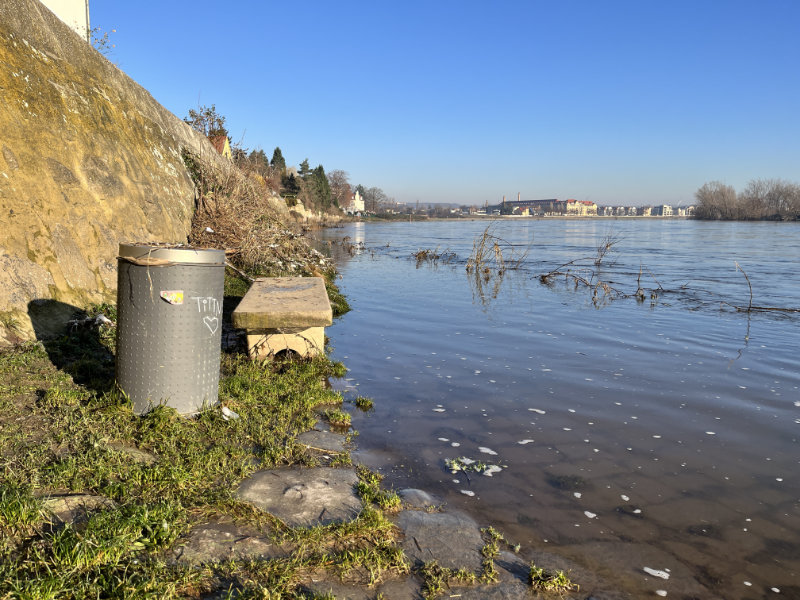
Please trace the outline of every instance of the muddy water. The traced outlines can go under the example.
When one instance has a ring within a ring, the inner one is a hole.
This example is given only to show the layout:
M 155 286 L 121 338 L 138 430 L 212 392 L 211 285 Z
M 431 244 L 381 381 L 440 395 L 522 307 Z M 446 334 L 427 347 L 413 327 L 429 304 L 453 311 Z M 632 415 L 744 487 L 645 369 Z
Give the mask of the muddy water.
M 754 224 L 645 220 L 515 220 L 495 223 L 491 232 L 503 241 L 504 256 L 527 254 L 517 270 L 479 283 L 465 272 L 465 262 L 486 222 L 451 222 L 354 225 L 326 232 L 327 239 L 363 243 L 363 249 L 331 245 L 343 275 L 341 285 L 354 309 L 327 330 L 335 357 L 351 369 L 341 388 L 375 399 L 375 410 L 367 416 L 353 411 L 358 446 L 368 451 L 394 487 L 419 486 L 439 494 L 445 501 L 499 527 L 531 557 L 544 552 L 567 559 L 583 577 L 584 591 L 613 591 L 623 597 L 724 598 L 800 598 L 800 314 L 777 311 L 742 313 L 733 306 L 800 307 L 800 227 L 794 224 Z M 596 296 L 582 283 L 560 275 L 544 286 L 537 276 L 575 259 L 594 256 L 599 242 L 609 237 L 616 242 L 597 268 L 590 259 L 562 268 L 593 284 L 603 280 L 610 290 L 632 295 L 641 284 L 646 298 Z M 447 470 L 445 459 L 466 458 L 502 468 L 491 475 Z M 454 252 L 449 262 L 416 264 L 412 252 L 437 248 Z

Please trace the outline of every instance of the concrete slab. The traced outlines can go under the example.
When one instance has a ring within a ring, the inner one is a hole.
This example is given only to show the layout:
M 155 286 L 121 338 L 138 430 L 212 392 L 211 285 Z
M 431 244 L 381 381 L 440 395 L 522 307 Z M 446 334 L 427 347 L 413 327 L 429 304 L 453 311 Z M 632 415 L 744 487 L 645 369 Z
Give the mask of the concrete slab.
M 278 278 L 257 278 L 231 316 L 234 327 L 254 332 L 277 329 L 294 328 L 325 327 L 332 324 L 332 311 L 325 287 L 324 279 L 320 277 L 278 277 Z
M 352 520 L 362 511 L 362 504 L 355 492 L 354 487 L 359 479 L 353 470 L 320 467 L 309 469 L 297 468 L 259 471 L 241 483 L 236 492 L 238 497 L 279 518 L 290 526 L 311 526 Z

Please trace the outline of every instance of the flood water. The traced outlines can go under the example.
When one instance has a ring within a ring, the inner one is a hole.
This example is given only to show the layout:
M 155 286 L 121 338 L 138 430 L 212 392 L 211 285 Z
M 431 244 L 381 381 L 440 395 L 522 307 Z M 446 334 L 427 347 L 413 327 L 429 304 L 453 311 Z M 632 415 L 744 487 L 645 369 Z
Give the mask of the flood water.
M 800 313 L 777 311 L 741 312 L 738 307 L 800 308 L 800 225 L 776 223 L 710 223 L 678 220 L 518 219 L 496 221 L 490 226 L 508 264 L 512 253 L 522 261 L 500 279 L 491 266 L 488 281 L 465 270 L 474 242 L 489 225 L 487 221 L 355 224 L 323 233 L 342 273 L 340 285 L 354 309 L 327 329 L 333 357 L 347 365 L 346 396 L 364 395 L 376 401 L 373 413 L 352 412 L 357 444 L 395 488 L 422 487 L 521 544 L 524 558 L 562 557 L 586 593 L 606 597 L 734 598 L 800 598 Z M 445 459 L 466 459 L 497 466 L 490 476 L 474 471 L 451 473 Z M 598 246 L 605 238 L 615 242 L 597 267 L 592 259 L 574 262 L 543 285 L 538 276 L 577 259 L 596 257 Z M 435 263 L 414 261 L 413 252 L 436 248 L 453 252 Z M 644 300 L 632 296 L 641 285 Z

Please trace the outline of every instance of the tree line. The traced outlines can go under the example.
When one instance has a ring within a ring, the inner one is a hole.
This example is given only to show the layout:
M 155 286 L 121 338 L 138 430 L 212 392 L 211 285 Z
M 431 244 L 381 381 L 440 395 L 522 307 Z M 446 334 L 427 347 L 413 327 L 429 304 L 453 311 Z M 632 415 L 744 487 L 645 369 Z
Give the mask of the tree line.
M 800 184 L 778 179 L 760 179 L 750 181 L 742 191 L 738 192 L 731 186 L 715 181 L 706 183 L 695 192 L 696 201 L 695 218 L 718 220 L 800 220 Z
M 299 201 L 307 208 L 327 212 L 332 211 L 336 212 L 348 206 L 354 190 L 358 190 L 365 202 L 366 212 L 378 213 L 388 200 L 386 194 L 378 187 L 365 188 L 362 184 L 354 187 L 350 184 L 348 172 L 341 170 L 333 170 L 327 173 L 321 164 L 312 169 L 307 158 L 302 161 L 297 169 L 288 166 L 280 148 L 276 146 L 270 158 L 262 149 L 248 149 L 233 143 L 231 149 L 233 161 L 239 169 L 253 176 L 270 190 L 284 197 L 290 206 L 294 205 Z M 197 109 L 190 109 L 184 121 L 197 131 L 210 138 L 221 136 L 229 137 L 229 133 L 225 125 L 226 118 L 220 114 L 213 103 L 210 107 L 202 106 Z

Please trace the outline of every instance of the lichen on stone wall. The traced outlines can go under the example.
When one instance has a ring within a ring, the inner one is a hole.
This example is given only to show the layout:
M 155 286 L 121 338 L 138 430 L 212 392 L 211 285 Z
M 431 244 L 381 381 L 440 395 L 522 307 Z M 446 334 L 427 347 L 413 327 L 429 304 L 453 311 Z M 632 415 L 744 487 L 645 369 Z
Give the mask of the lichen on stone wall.
M 30 337 L 33 333 L 30 318 L 23 318 L 31 302 L 53 299 L 80 309 L 88 303 L 105 301 L 115 297 L 117 251 L 120 242 L 145 239 L 185 243 L 190 230 L 195 198 L 194 186 L 181 159 L 182 147 L 215 160 L 215 154 L 208 141 L 157 103 L 151 95 L 109 62 L 35 0 L 4 0 L 4 14 L 0 24 L 0 100 L 4 108 L 0 113 L 0 226 L 3 230 L 0 279 L 0 311 L 16 315 L 15 331 Z

